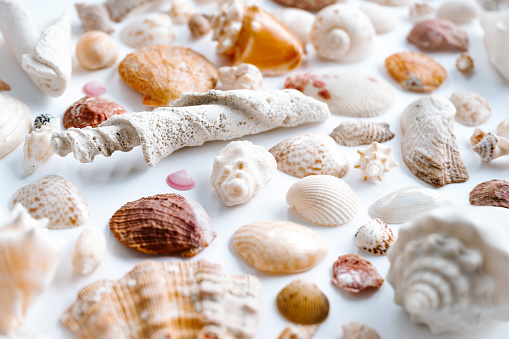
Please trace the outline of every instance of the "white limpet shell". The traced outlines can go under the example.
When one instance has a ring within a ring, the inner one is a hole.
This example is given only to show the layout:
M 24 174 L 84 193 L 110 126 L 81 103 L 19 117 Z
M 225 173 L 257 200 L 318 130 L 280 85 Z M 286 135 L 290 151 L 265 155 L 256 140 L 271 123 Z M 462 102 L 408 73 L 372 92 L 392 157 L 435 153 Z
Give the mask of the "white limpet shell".
M 94 271 L 103 261 L 106 253 L 106 243 L 104 235 L 98 228 L 93 227 L 89 227 L 83 231 L 77 239 L 72 250 L 71 258 L 74 271 L 82 275 L 88 274 Z
M 326 237 L 315 231 L 307 227 L 287 221 L 272 220 L 270 221 L 261 221 L 253 222 L 243 226 L 237 230 L 233 236 L 232 241 L 233 248 L 246 262 L 260 271 L 278 274 L 291 274 L 303 272 L 308 270 L 320 263 L 327 255 L 330 248 L 330 244 Z
M 32 121 L 31 110 L 24 102 L 14 97 L 4 93 L 0 93 L 0 159 L 5 157 L 21 144 L 25 137 L 31 131 Z
M 392 285 L 395 291 L 395 302 L 405 308 L 413 323 L 425 323 L 434 334 L 455 331 L 467 331 L 479 326 L 488 319 L 509 320 L 509 290 L 507 290 L 509 253 L 507 245 L 509 238 L 507 223 L 509 212 L 503 208 L 480 206 L 474 208 L 452 209 L 437 211 L 416 220 L 400 229 L 398 240 L 388 254 L 391 264 L 386 280 Z
M 243 63 L 237 66 L 226 66 L 218 68 L 219 77 L 215 89 L 224 91 L 231 90 L 239 90 L 243 89 L 254 90 L 263 90 L 263 76 L 260 70 L 255 65 Z
M 287 203 L 295 209 L 295 211 L 309 221 L 324 226 L 331 226 L 344 224 L 352 220 L 358 214 L 360 202 L 357 195 L 349 185 L 343 180 L 339 178 L 327 175 L 312 175 L 299 180 L 292 185 L 287 192 L 286 199 Z
M 441 208 L 453 206 L 453 202 L 445 195 L 435 190 L 427 188 L 410 186 L 401 188 L 377 200 L 369 207 L 368 214 L 373 218 L 378 218 L 389 224 L 398 224 L 413 220 L 420 215 L 437 208 Z
M 484 35 L 483 42 L 492 65 L 509 81 L 509 58 L 506 57 L 509 53 L 509 28 L 509 9 L 507 9 L 502 11 L 486 12 L 480 17 L 481 25 L 484 30 Z
M 470 1 L 466 1 L 452 0 L 454 1 L 445 2 L 438 8 L 436 13 L 438 18 L 446 19 L 456 24 L 467 24 L 471 22 L 476 19 L 478 14 L 478 10 L 476 6 Z
M 224 203 L 228 206 L 238 205 L 246 202 L 255 196 L 272 177 L 275 173 L 277 168 L 277 163 L 273 156 L 263 146 L 254 145 L 248 141 L 233 141 L 223 148 L 215 158 L 210 182 Z
M 509 139 L 509 119 L 505 119 L 498 124 L 497 127 L 496 131 L 498 136 L 500 136 Z
M 293 324 L 287 326 L 280 335 L 277 339 L 312 339 L 314 336 L 318 328 L 318 325 L 301 325 Z
M 32 183 L 17 190 L 12 200 L 12 205 L 19 203 L 26 207 L 31 215 L 36 219 L 49 218 L 48 228 L 70 228 L 84 225 L 90 216 L 90 210 L 88 204 L 83 196 L 71 182 L 62 177 L 55 175 L 47 175 Z
M 349 146 L 368 145 L 374 142 L 384 142 L 392 139 L 395 135 L 390 129 L 389 123 L 378 122 L 380 123 L 371 122 L 358 119 L 346 119 L 341 122 L 329 135 L 338 143 L 345 146 Z
M 104 4 L 108 11 L 111 19 L 116 22 L 119 22 L 129 17 L 131 17 L 141 13 L 150 11 L 165 4 L 170 3 L 170 0 L 107 0 Z
M 409 17 L 412 22 L 416 24 L 422 21 L 435 18 L 436 11 L 435 7 L 434 7 L 427 2 L 415 2 L 409 6 Z
M 313 44 L 319 56 L 325 59 L 341 62 L 357 62 L 368 58 L 374 48 L 375 30 L 368 16 L 359 9 L 350 5 L 340 4 L 336 4 L 325 7 L 317 14 L 310 35 L 310 40 Z
M 23 149 L 24 157 L 22 164 L 22 168 L 26 176 L 27 175 L 31 175 L 54 154 L 51 145 L 51 137 L 53 133 L 61 130 L 60 125 L 60 119 L 54 118 L 48 123 L 26 135 Z
M 377 218 L 369 221 L 358 229 L 355 235 L 355 243 L 358 248 L 376 255 L 384 255 L 394 243 L 395 239 L 391 229 L 389 227 L 383 220 Z
M 343 335 L 342 339 L 381 339 L 381 338 L 377 331 L 372 327 L 364 323 L 357 321 L 351 321 L 343 324 L 342 327 L 343 331 Z
M 381 6 L 375 3 L 367 2 L 359 2 L 354 5 L 367 15 L 374 27 L 376 34 L 384 34 L 389 32 L 393 30 L 397 25 L 398 20 L 393 16 L 392 12 Z
M 456 108 L 455 120 L 464 125 L 469 126 L 476 126 L 484 123 L 491 117 L 491 109 L 487 101 L 484 97 L 477 93 L 469 91 L 462 90 L 454 92 L 451 96 L 450 100 Z
M 354 166 L 354 168 L 359 168 L 363 172 L 364 180 L 368 180 L 370 178 L 376 178 L 380 181 L 382 181 L 383 175 L 391 170 L 392 168 L 399 167 L 399 164 L 392 158 L 392 148 L 387 146 L 382 145 L 377 142 L 375 142 L 367 148 L 357 151 L 360 156 L 359 160 Z
M 149 13 L 142 16 L 132 19 L 122 30 L 120 34 L 120 38 L 122 42 L 131 47 L 138 49 L 146 46 L 156 44 L 169 45 L 173 42 L 174 37 L 171 18 L 167 14 L 161 13 Z
M 63 244 L 63 240 L 50 238 L 47 234 L 46 227 L 48 223 L 48 219 L 34 220 L 21 204 L 16 204 L 8 217 L 0 222 L 0 272 L 0 334 L 4 334 L 21 329 L 28 309 L 42 292 L 50 285 L 55 273 Z
M 488 163 L 495 159 L 499 157 L 504 156 L 509 154 L 509 139 L 497 135 L 491 132 L 485 133 L 477 127 L 470 139 L 472 144 L 472 150 L 476 152 L 481 158 L 483 162 Z
M 310 40 L 310 33 L 315 19 L 315 15 L 305 10 L 297 8 L 283 8 L 273 12 L 272 15 L 294 34 L 303 44 L 307 44 Z
M 330 136 L 320 133 L 307 133 L 301 135 L 289 138 L 272 147 L 269 151 L 276 159 L 278 169 L 288 174 L 301 178 L 311 175 L 330 175 L 338 177 L 343 177 L 347 172 L 349 168 L 348 160 Z

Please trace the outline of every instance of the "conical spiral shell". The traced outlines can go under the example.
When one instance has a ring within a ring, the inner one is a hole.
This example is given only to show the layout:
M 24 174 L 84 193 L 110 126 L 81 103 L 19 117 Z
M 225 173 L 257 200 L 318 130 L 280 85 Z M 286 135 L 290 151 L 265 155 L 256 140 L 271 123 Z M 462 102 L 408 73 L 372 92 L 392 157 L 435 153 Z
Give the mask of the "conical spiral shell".
M 331 132 L 330 136 L 337 142 L 342 145 L 347 146 L 369 145 L 375 141 L 381 143 L 390 140 L 394 137 L 394 133 L 390 131 L 389 124 L 387 123 L 378 123 L 355 119 L 348 119 L 343 121 Z
M 32 122 L 31 111 L 25 103 L 14 97 L 0 92 L 0 159 L 3 158 L 14 150 L 24 139 L 26 134 L 30 133 Z
M 298 181 L 291 186 L 287 193 L 286 198 L 287 203 L 294 208 L 296 212 L 303 216 L 307 220 L 325 226 L 339 225 L 344 224 L 353 219 L 358 212 L 360 203 L 358 197 L 351 187 L 341 179 L 336 177 L 325 175 L 316 175 L 303 178 Z

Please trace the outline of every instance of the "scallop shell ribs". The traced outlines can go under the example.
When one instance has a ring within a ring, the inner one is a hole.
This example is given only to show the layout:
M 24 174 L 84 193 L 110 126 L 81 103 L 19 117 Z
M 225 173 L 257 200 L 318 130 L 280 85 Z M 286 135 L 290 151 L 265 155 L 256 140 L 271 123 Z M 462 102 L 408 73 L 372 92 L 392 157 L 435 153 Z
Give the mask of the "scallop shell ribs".
M 101 280 L 86 287 L 79 291 L 77 301 L 65 311 L 60 320 L 66 326 L 80 339 L 97 338 L 105 339 L 122 338 L 171 338 L 186 339 L 211 338 L 252 339 L 255 335 L 259 313 L 259 304 L 260 282 L 256 277 L 248 275 L 232 275 L 224 272 L 219 265 L 203 260 L 165 263 L 152 261 L 145 261 L 135 266 L 133 270 L 117 281 Z

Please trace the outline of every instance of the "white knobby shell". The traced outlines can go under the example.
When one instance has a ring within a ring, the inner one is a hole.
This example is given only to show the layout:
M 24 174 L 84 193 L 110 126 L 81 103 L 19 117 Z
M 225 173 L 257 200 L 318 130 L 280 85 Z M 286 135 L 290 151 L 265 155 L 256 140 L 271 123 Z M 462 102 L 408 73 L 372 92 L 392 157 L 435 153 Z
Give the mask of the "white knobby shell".
M 252 90 L 263 90 L 263 76 L 260 70 L 255 65 L 243 63 L 237 66 L 228 66 L 220 67 L 218 70 L 219 77 L 215 89 L 224 91 L 245 89 Z
M 22 101 L 8 94 L 0 93 L 0 159 L 2 159 L 18 147 L 23 140 L 26 134 L 30 133 L 32 122 L 32 118 L 30 108 Z
M 74 271 L 82 275 L 88 274 L 94 271 L 101 263 L 104 259 L 106 252 L 106 244 L 104 234 L 97 228 L 93 227 L 89 227 L 83 231 L 78 238 L 75 243 L 72 251 L 71 258 Z
M 149 13 L 139 17 L 137 17 L 130 21 L 122 30 L 120 34 L 120 38 L 122 42 L 131 47 L 138 49 L 146 46 L 156 44 L 169 45 L 173 42 L 174 37 L 171 18 L 167 14 L 161 13 Z
M 398 21 L 394 16 L 392 12 L 381 6 L 375 3 L 365 2 L 360 2 L 354 5 L 367 15 L 374 27 L 376 34 L 384 34 L 389 32 L 393 30 L 396 26 Z
M 272 178 L 277 168 L 277 163 L 271 153 L 261 146 L 254 145 L 248 141 L 233 141 L 223 148 L 215 158 L 210 182 L 225 204 L 225 205 L 230 206 L 241 204 L 246 202 L 256 195 L 258 191 L 262 189 L 265 183 Z
M 452 201 L 446 196 L 435 190 L 427 188 L 410 186 L 401 188 L 379 199 L 369 207 L 368 214 L 373 218 L 379 218 L 390 224 L 397 224 L 412 220 L 418 216 L 427 212 L 433 209 L 453 206 Z
M 294 34 L 297 38 L 300 41 L 304 44 L 308 44 L 311 30 L 315 19 L 315 15 L 305 10 L 297 8 L 282 8 L 272 13 L 272 15 Z
M 483 42 L 490 60 L 493 66 L 509 81 L 509 58 L 506 57 L 509 53 L 509 30 L 506 28 L 509 27 L 509 10 L 503 11 L 485 12 L 481 17 L 481 25 L 484 30 L 484 35 Z
M 466 126 L 476 126 L 484 123 L 491 117 L 491 109 L 486 99 L 479 94 L 471 91 L 461 90 L 455 92 L 451 95 L 450 100 L 456 108 L 455 120 Z
M 435 7 L 426 2 L 415 2 L 409 6 L 409 17 L 412 22 L 416 24 L 420 22 L 425 20 L 432 19 L 435 17 L 436 11 Z
M 457 24 L 467 24 L 471 22 L 476 18 L 478 14 L 478 10 L 476 6 L 470 1 L 464 1 L 454 0 L 442 4 L 437 10 L 437 17 L 445 19 Z
M 310 39 L 320 57 L 330 60 L 342 62 L 356 62 L 366 59 L 371 53 L 374 47 L 375 30 L 370 20 L 367 15 L 357 8 L 343 4 L 337 4 L 326 7 L 317 13 L 310 35 Z
M 54 154 L 51 145 L 51 137 L 53 133 L 61 130 L 60 125 L 60 119 L 52 119 L 49 123 L 45 124 L 40 128 L 36 129 L 25 136 L 25 141 L 23 149 L 24 157 L 22 164 L 22 168 L 25 174 L 26 175 L 30 175 L 34 172 Z
M 339 225 L 344 224 L 352 220 L 358 212 L 360 203 L 357 195 L 353 190 L 346 182 L 339 178 L 327 175 L 312 175 L 299 180 L 292 185 L 287 192 L 286 199 L 287 203 L 295 209 L 295 211 L 309 221 L 320 225 L 327 226 Z
M 509 119 L 504 119 L 506 120 L 501 121 L 497 126 L 496 132 L 498 136 L 500 136 L 509 139 Z
M 384 255 L 394 243 L 395 239 L 391 229 L 389 227 L 383 220 L 377 218 L 369 221 L 358 229 L 355 235 L 355 243 L 357 247 L 373 254 L 378 255 Z
M 380 181 L 382 181 L 383 175 L 389 172 L 392 168 L 399 167 L 399 164 L 392 158 L 392 148 L 387 146 L 381 145 L 376 141 L 367 148 L 357 151 L 360 156 L 359 160 L 354 166 L 354 168 L 359 168 L 363 172 L 364 180 L 368 180 L 370 178 L 376 178 Z

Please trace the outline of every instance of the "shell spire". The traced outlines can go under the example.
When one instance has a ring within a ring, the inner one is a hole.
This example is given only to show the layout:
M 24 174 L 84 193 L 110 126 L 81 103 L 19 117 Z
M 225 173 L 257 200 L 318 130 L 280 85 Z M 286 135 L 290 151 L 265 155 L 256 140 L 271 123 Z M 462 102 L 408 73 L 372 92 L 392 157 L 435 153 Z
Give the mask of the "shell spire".
M 362 150 L 358 150 L 360 157 L 359 161 L 354 166 L 354 168 L 358 168 L 362 170 L 364 176 L 364 180 L 368 180 L 368 178 L 377 178 L 380 182 L 385 173 L 390 172 L 391 168 L 398 167 L 400 166 L 392 157 L 392 149 L 393 148 L 381 145 L 377 142 L 375 142 L 368 147 Z

